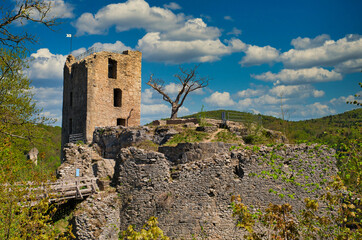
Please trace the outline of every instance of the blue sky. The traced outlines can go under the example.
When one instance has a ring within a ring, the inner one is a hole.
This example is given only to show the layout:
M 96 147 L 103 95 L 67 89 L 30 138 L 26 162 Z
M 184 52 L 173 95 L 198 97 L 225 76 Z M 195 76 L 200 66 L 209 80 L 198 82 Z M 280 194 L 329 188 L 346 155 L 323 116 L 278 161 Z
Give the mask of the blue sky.
M 178 87 L 173 77 L 180 65 L 186 68 L 201 63 L 198 73 L 202 76 L 208 76 L 211 80 L 208 87 L 189 96 L 179 114 L 180 116 L 200 111 L 203 104 L 205 110 L 229 109 L 259 113 L 281 117 L 281 98 L 287 119 L 294 120 L 315 118 L 351 110 L 353 106 L 345 105 L 360 89 L 357 82 L 362 82 L 362 0 L 276 1 L 210 0 L 178 1 L 150 0 L 106 1 L 80 0 L 76 1 L 54 0 L 51 14 L 59 17 L 63 23 L 51 31 L 38 24 L 29 23 L 24 26 L 17 25 L 13 27 L 20 31 L 24 28 L 38 37 L 38 43 L 32 46 L 28 57 L 32 60 L 26 73 L 33 82 L 35 97 L 44 115 L 58 119 L 56 125 L 61 125 L 62 89 L 62 74 L 65 58 L 70 52 L 70 38 L 66 38 L 66 34 L 72 34 L 72 54 L 78 55 L 93 46 L 103 50 L 139 50 L 143 53 L 142 74 L 142 124 L 170 115 L 170 105 L 146 84 L 151 74 L 164 80 L 169 94 L 175 97 Z

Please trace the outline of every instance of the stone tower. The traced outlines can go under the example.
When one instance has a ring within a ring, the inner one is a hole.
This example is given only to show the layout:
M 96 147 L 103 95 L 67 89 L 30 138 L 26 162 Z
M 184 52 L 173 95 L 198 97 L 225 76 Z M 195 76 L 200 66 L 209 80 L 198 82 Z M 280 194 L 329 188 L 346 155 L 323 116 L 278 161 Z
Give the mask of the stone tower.
M 74 136 L 87 142 L 92 142 L 93 132 L 96 127 L 121 125 L 126 126 L 140 126 L 141 88 L 141 62 L 142 56 L 141 52 L 128 50 L 122 53 L 104 52 L 97 52 L 77 61 L 74 56 L 68 55 L 64 68 L 63 102 L 62 123 L 62 149 L 65 143 L 71 142 Z

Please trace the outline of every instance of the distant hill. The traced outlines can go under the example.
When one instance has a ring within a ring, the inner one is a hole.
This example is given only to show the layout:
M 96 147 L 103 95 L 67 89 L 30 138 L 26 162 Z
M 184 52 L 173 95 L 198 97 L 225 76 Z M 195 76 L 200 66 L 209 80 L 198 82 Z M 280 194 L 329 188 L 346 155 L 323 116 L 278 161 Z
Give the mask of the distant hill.
M 226 119 L 244 122 L 258 122 L 262 124 L 262 126 L 268 129 L 280 131 L 286 134 L 289 140 L 293 142 L 308 141 L 332 144 L 342 141 L 341 137 L 352 138 L 360 138 L 362 134 L 361 132 L 362 124 L 362 108 L 352 110 L 340 114 L 328 116 L 322 118 L 300 121 L 289 121 L 274 117 L 259 114 L 255 115 L 250 113 L 227 110 L 221 110 L 202 112 L 182 117 L 185 118 L 197 118 L 202 117 L 216 119 L 222 119 L 222 113 L 225 112 Z

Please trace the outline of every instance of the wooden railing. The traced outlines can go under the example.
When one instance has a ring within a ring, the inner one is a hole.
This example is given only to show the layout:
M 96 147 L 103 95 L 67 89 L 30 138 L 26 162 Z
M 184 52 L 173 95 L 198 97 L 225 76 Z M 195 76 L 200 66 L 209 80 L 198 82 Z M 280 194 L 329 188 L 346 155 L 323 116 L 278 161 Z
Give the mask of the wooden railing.
M 21 198 L 19 200 L 19 204 L 25 204 L 25 206 L 34 206 L 39 203 L 43 199 L 47 199 L 51 203 L 57 203 L 61 202 L 65 200 L 74 199 L 83 199 L 86 197 L 96 193 L 98 189 L 97 184 L 97 178 L 80 177 L 78 178 L 69 179 L 65 180 L 59 180 L 54 182 L 40 183 L 41 184 L 30 182 L 25 183 L 5 184 L 0 187 L 7 188 L 8 193 L 20 191 Z
M 85 142 L 85 138 L 83 133 L 79 133 L 75 134 L 70 134 L 69 137 L 69 143 L 75 143 L 79 141 L 81 141 Z
M 96 185 L 97 178 L 73 178 L 75 179 L 63 180 L 52 183 L 49 189 L 49 198 L 50 196 L 49 202 L 57 202 L 70 199 L 82 199 L 87 196 L 97 193 L 97 183 Z

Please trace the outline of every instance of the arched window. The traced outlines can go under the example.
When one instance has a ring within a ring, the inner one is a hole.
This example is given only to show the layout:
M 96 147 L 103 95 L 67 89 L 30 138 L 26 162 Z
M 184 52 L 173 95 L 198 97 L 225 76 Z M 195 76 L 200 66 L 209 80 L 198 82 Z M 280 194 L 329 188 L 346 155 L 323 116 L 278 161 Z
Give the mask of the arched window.
M 122 105 L 122 90 L 117 88 L 115 89 L 114 90 L 114 107 L 121 107 Z
M 116 79 L 117 77 L 117 61 L 113 60 L 109 58 L 108 61 L 108 78 L 111 78 Z

